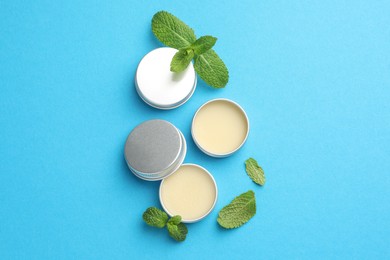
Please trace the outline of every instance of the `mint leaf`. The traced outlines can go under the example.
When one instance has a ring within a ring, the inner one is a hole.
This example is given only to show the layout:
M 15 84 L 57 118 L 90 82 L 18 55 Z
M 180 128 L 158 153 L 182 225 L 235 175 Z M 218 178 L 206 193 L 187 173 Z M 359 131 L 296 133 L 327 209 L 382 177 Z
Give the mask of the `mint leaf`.
M 159 41 L 168 46 L 173 48 L 180 49 L 190 46 L 196 39 L 194 32 L 190 27 L 173 15 L 165 11 L 160 11 L 155 14 L 152 19 L 152 31 Z
M 181 216 L 177 215 L 169 219 L 168 224 L 178 225 L 181 221 L 182 220 Z
M 170 223 L 168 223 L 167 226 L 168 231 L 170 236 L 177 241 L 179 241 L 180 242 L 185 240 L 188 232 L 188 230 L 184 223 L 180 223 L 177 225 Z
M 152 30 L 157 39 L 165 45 L 179 50 L 172 59 L 170 66 L 170 70 L 173 72 L 180 72 L 184 70 L 195 56 L 194 67 L 198 75 L 209 85 L 216 88 L 221 88 L 225 87 L 229 79 L 229 74 L 225 64 L 215 52 L 211 48 L 215 45 L 217 38 L 210 36 L 206 36 L 200 37 L 197 41 L 194 31 L 189 26 L 173 15 L 165 11 L 159 11 L 152 17 Z
M 146 223 L 147 224 L 154 227 L 163 228 L 166 224 L 168 220 L 168 216 L 165 212 L 160 210 L 157 208 L 153 207 L 149 207 L 143 214 L 143 219 Z
M 193 43 L 190 47 L 191 48 L 194 50 L 195 54 L 199 55 L 204 53 L 211 49 L 215 44 L 217 40 L 218 39 L 212 36 L 202 36 Z
M 194 67 L 199 76 L 209 85 L 216 88 L 221 88 L 225 87 L 229 79 L 229 74 L 227 69 L 223 61 L 219 57 L 213 50 L 210 50 L 198 56 L 195 59 Z
M 241 226 L 247 222 L 255 215 L 256 211 L 256 204 L 254 192 L 250 190 L 249 191 L 240 195 L 233 200 L 230 204 L 226 206 L 220 211 L 218 215 L 217 222 L 223 227 L 227 229 L 237 228 Z
M 194 51 L 191 49 L 187 50 L 183 49 L 177 52 L 172 59 L 170 66 L 170 70 L 173 72 L 180 72 L 185 70 L 191 61 L 194 57 Z
M 260 185 L 264 185 L 266 180 L 263 169 L 259 166 L 256 160 L 252 158 L 250 158 L 245 161 L 246 171 L 249 177 L 256 183 Z

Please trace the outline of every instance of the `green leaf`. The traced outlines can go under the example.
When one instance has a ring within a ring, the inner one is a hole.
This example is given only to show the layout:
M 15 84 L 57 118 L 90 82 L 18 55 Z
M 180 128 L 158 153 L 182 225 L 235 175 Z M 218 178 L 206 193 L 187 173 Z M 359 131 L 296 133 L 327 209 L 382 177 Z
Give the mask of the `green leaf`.
M 180 242 L 185 240 L 188 232 L 188 230 L 184 223 L 180 223 L 177 225 L 170 223 L 168 223 L 167 226 L 168 231 L 170 236 L 177 241 L 179 241 Z
M 241 226 L 247 222 L 255 215 L 256 211 L 256 204 L 254 192 L 250 190 L 249 191 L 240 195 L 233 200 L 230 204 L 226 206 L 220 211 L 218 215 L 217 222 L 223 227 L 227 229 L 237 228 Z
M 245 161 L 246 171 L 249 177 L 256 183 L 260 185 L 264 185 L 266 180 L 263 169 L 259 166 L 256 160 L 252 158 L 250 158 Z
M 195 54 L 199 55 L 204 53 L 211 49 L 215 44 L 217 40 L 218 39 L 212 36 L 202 36 L 193 43 L 190 47 L 191 48 L 194 50 Z
M 194 67 L 199 76 L 209 85 L 216 88 L 221 88 L 225 87 L 229 79 L 229 74 L 227 69 L 223 61 L 219 57 L 213 50 L 209 50 L 209 51 L 197 56 L 195 60 Z
M 176 53 L 172 59 L 170 66 L 170 70 L 173 72 L 180 72 L 185 70 L 190 63 L 191 61 L 194 57 L 194 51 L 190 49 L 189 50 L 183 49 L 176 52 Z
M 160 210 L 157 208 L 153 207 L 149 207 L 143 214 L 143 220 L 149 225 L 154 227 L 163 228 L 166 224 L 168 220 L 168 216 L 165 212 Z
M 165 45 L 173 48 L 180 49 L 185 48 L 189 46 L 196 41 L 196 37 L 194 31 L 190 27 L 173 15 L 165 11 L 159 11 L 153 16 L 152 21 L 152 30 L 157 39 Z
M 152 17 L 152 30 L 155 36 L 165 45 L 180 50 L 174 57 L 171 62 L 170 70 L 174 72 L 181 72 L 188 66 L 195 54 L 194 67 L 198 75 L 209 85 L 216 88 L 221 88 L 225 87 L 229 80 L 229 73 L 224 63 L 215 52 L 211 49 L 217 41 L 217 38 L 210 36 L 206 36 L 200 37 L 197 41 L 194 31 L 189 26 L 173 15 L 165 11 L 159 11 Z
M 178 225 L 181 221 L 182 220 L 181 216 L 177 215 L 169 219 L 168 224 Z

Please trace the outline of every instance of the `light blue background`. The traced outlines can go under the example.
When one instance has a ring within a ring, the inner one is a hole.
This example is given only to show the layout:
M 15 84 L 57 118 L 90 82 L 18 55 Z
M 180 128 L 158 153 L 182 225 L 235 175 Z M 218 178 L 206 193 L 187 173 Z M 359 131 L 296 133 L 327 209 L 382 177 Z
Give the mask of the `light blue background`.
M 42 1 L 1 0 L 0 6 L 0 259 L 159 259 L 390 259 L 390 1 L 337 0 L 331 1 L 252 0 L 234 1 Z M 170 121 L 183 131 L 189 146 L 186 162 L 198 163 L 213 172 L 219 187 L 219 200 L 214 211 L 202 222 L 190 225 L 187 240 L 179 244 L 170 239 L 165 231 L 151 228 L 142 223 L 141 215 L 146 208 L 153 205 L 158 206 L 158 184 L 138 180 L 129 172 L 123 158 L 123 145 L 128 134 L 135 125 L 152 118 L 162 118 Z M 150 23 L 153 13 L 167 9 L 193 27 L 198 36 L 209 34 L 219 37 L 215 49 L 230 69 L 230 82 L 225 89 L 215 91 L 200 81 L 193 97 L 183 107 L 170 111 L 161 111 L 148 107 L 136 94 L 133 83 L 136 66 L 144 54 L 161 45 L 151 33 Z M 251 132 L 246 145 L 229 159 L 215 159 L 202 154 L 195 146 L 190 136 L 190 122 L 195 111 L 203 102 L 216 97 L 232 98 L 245 108 L 251 121 Z M 227 231 L 220 228 L 216 222 L 217 212 L 236 196 L 250 189 L 255 190 L 258 208 L 256 216 L 240 229 Z M 246 176 L 243 163 L 249 156 L 255 156 L 266 172 L 267 182 L 264 187 L 257 186 Z

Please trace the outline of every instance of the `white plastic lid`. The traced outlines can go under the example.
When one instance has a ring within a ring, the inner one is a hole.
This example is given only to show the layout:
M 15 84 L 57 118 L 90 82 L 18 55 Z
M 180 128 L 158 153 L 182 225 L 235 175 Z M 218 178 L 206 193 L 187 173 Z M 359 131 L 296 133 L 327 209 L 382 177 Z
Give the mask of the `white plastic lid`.
M 163 109 L 170 109 L 175 108 L 185 103 L 192 95 L 196 87 L 196 75 L 192 62 L 183 72 L 175 73 L 170 71 L 170 63 L 177 50 L 169 47 L 164 47 L 162 48 L 158 48 L 148 53 L 140 62 L 138 66 L 135 78 L 135 83 L 137 91 L 141 98 L 148 104 L 156 108 Z

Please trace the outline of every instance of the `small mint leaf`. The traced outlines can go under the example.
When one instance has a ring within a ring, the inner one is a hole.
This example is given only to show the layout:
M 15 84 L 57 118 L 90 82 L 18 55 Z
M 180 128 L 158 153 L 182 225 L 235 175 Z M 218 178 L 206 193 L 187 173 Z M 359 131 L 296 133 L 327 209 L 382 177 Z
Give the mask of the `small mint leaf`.
M 217 40 L 218 39 L 212 36 L 202 36 L 193 43 L 190 47 L 191 48 L 194 50 L 195 54 L 199 55 L 204 53 L 211 49 L 215 44 Z
M 177 225 L 173 225 L 175 224 L 168 223 L 167 226 L 168 232 L 171 237 L 177 241 L 180 242 L 184 241 L 188 232 L 188 230 L 184 223 L 180 223 Z
M 255 199 L 254 192 L 250 190 L 247 192 L 240 195 L 233 200 L 230 204 L 226 206 L 220 211 L 218 215 L 217 222 L 224 228 L 229 229 L 236 228 L 241 226 L 247 222 L 255 215 L 256 211 L 256 203 Z
M 165 212 L 160 210 L 157 208 L 153 207 L 149 207 L 143 214 L 143 219 L 146 223 L 147 224 L 154 227 L 163 228 L 166 224 L 168 220 L 168 216 Z
M 170 64 L 170 70 L 173 72 L 181 72 L 185 70 L 187 68 L 191 61 L 194 57 L 194 51 L 190 49 L 189 50 L 183 49 L 182 49 L 177 52 L 176 53 L 172 59 L 171 63 Z
M 187 25 L 179 19 L 173 15 L 168 12 L 164 11 L 159 11 L 153 16 L 152 21 L 152 30 L 157 39 L 165 45 L 173 48 L 180 49 L 185 48 L 189 46 L 196 41 L 196 37 L 194 31 Z
M 250 158 L 245 161 L 246 171 L 248 175 L 252 180 L 254 182 L 260 185 L 264 185 L 266 180 L 263 169 L 259 166 L 256 160 L 252 158 Z
M 227 69 L 224 63 L 216 53 L 212 50 L 208 50 L 208 51 L 202 54 L 197 56 L 195 59 L 194 67 L 198 75 L 209 85 L 216 88 L 221 88 L 225 87 L 228 82 L 229 78 L 229 74 Z
M 181 221 L 182 220 L 181 216 L 177 215 L 169 219 L 168 224 L 178 225 Z

